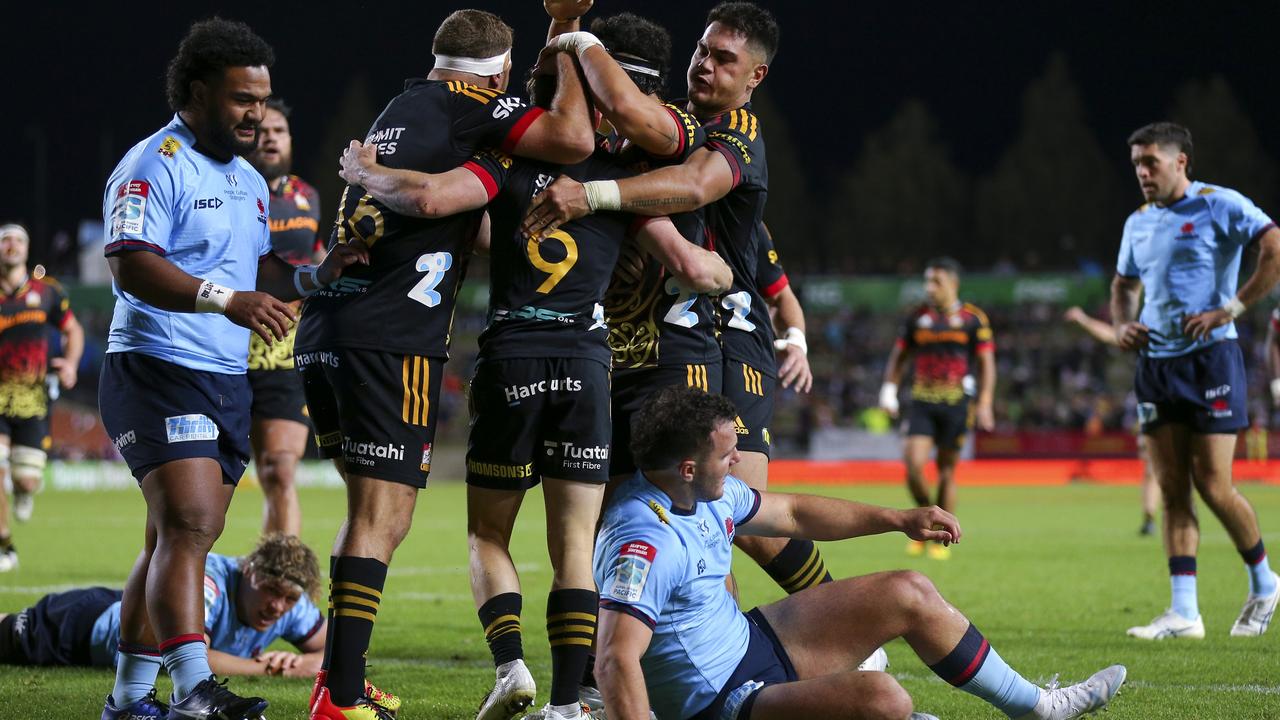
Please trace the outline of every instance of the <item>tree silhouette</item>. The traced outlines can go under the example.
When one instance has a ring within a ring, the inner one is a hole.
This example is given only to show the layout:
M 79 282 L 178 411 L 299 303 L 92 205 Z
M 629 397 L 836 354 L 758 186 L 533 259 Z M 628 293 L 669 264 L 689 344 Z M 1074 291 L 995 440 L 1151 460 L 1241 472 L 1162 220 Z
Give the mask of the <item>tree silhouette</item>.
M 833 198 L 824 235 L 827 246 L 836 257 L 853 256 L 860 266 L 840 269 L 915 272 L 927 256 L 955 252 L 956 243 L 968 237 L 971 224 L 968 207 L 969 179 L 951 163 L 948 148 L 938 136 L 937 123 L 923 101 L 913 99 L 906 101 L 886 125 L 867 136 L 853 170 L 846 176 Z
M 1127 205 L 1120 189 L 1116 159 L 1102 150 L 1087 123 L 1079 92 L 1071 77 L 1065 57 L 1059 53 L 1052 55 L 1043 74 L 1031 83 L 1023 96 L 1021 127 L 992 174 L 980 181 L 975 202 L 978 258 L 1011 257 L 1024 267 L 1037 264 L 1032 252 L 1046 254 L 1038 260 L 1055 267 L 1071 267 L 1079 257 L 1109 258 L 1114 255 Z

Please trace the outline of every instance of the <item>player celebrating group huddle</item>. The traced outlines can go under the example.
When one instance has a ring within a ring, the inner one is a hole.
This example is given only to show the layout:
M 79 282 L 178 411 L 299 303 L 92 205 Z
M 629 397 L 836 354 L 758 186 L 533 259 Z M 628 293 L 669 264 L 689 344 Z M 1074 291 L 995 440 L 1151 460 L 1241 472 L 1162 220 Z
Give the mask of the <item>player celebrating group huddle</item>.
M 364 662 L 392 554 L 409 530 L 418 490 L 425 487 L 430 468 L 442 367 L 446 360 L 455 301 L 473 245 L 485 226 L 481 210 L 457 212 L 444 196 L 431 195 L 429 204 L 412 214 L 395 211 L 354 183 L 345 189 L 331 246 L 360 241 L 370 248 L 370 264 L 308 299 L 298 333 L 296 355 L 322 454 L 336 458 L 348 488 L 348 509 L 333 549 L 330 632 L 325 662 L 311 704 L 312 719 L 353 720 L 377 717 L 381 710 L 363 696 Z M 512 30 L 491 13 L 462 9 L 444 20 L 433 39 L 434 67 L 427 77 L 407 81 L 405 91 L 390 102 L 365 137 L 387 167 L 445 174 L 460 187 L 488 198 L 484 171 L 462 166 L 477 150 L 490 149 L 551 162 L 578 163 L 593 151 L 592 130 L 585 100 L 570 58 L 558 60 L 559 88 L 546 111 L 505 92 L 511 72 Z

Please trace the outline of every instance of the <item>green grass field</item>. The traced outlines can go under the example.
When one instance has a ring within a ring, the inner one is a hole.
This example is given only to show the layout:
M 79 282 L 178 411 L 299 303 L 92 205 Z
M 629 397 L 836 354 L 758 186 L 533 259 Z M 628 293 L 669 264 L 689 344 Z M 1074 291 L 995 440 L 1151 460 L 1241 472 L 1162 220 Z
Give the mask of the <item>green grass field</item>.
M 1237 639 L 1226 636 L 1246 592 L 1245 571 L 1221 526 L 1205 512 L 1199 572 L 1201 605 L 1209 638 L 1202 641 L 1143 643 L 1125 638 L 1124 629 L 1156 616 L 1168 603 L 1168 581 L 1159 540 L 1136 536 L 1139 517 L 1137 488 L 1078 486 L 1062 488 L 961 488 L 960 516 L 966 535 L 950 562 L 906 558 L 902 536 L 883 536 L 822 545 L 828 566 L 837 578 L 897 567 L 927 572 L 948 599 L 970 617 L 1011 665 L 1041 684 L 1058 672 L 1065 685 L 1111 663 L 1126 663 L 1130 677 L 1109 718 L 1280 718 L 1280 627 L 1259 639 Z M 394 560 L 370 653 L 370 679 L 405 698 L 402 718 L 469 719 L 492 681 L 492 667 L 472 605 L 467 583 L 463 485 L 439 481 L 421 496 L 414 528 Z M 23 566 L 0 577 L 0 611 L 18 611 L 48 592 L 90 584 L 120 585 L 141 543 L 142 499 L 134 491 L 49 492 L 39 496 L 35 519 L 15 532 Z M 4 668 L 0 669 L 0 718 L 96 718 L 112 682 L 106 670 Z M 525 585 L 526 657 L 542 688 L 549 684 L 549 655 L 541 623 L 549 578 L 540 496 L 528 498 L 513 550 Z M 983 703 L 937 680 L 900 640 L 888 646 L 892 672 L 916 699 L 916 707 L 948 720 L 1003 717 Z M 317 552 L 323 566 L 345 503 L 341 490 L 304 489 L 304 538 Z M 302 718 L 310 683 L 276 678 L 233 679 L 233 688 L 270 699 L 269 719 Z M 231 555 L 247 551 L 255 540 L 262 496 L 248 488 L 237 495 L 217 550 Z M 1263 521 L 1268 545 L 1280 549 L 1280 487 L 1244 486 Z M 778 598 L 779 590 L 740 554 L 737 563 L 745 608 Z M 906 495 L 899 487 L 804 488 L 874 503 L 901 504 Z

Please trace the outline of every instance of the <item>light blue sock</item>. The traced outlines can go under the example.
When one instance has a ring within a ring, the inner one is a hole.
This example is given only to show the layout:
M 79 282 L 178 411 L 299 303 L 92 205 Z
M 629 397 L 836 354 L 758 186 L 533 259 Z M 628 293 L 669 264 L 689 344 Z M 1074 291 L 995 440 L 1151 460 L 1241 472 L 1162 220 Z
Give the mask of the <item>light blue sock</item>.
M 115 683 L 111 694 L 115 707 L 123 708 L 136 702 L 146 696 L 154 688 L 161 664 L 160 655 L 118 652 Z
M 1041 690 L 1008 666 L 978 630 L 971 623 L 953 651 L 941 660 L 929 666 L 933 672 L 952 685 L 984 700 L 1011 717 L 1023 716 L 1033 710 L 1040 697 Z
M 1022 716 L 1033 710 L 1040 697 L 1041 690 L 1010 667 L 992 647 L 973 678 L 959 689 L 983 699 L 1012 718 Z
M 1192 621 L 1196 620 L 1199 616 L 1196 581 L 1196 558 L 1189 556 L 1172 556 L 1168 560 L 1171 582 L 1171 608 L 1184 619 Z
M 1249 576 L 1250 594 L 1254 596 L 1263 596 L 1270 595 L 1276 591 L 1276 584 L 1275 575 L 1271 570 L 1263 542 L 1260 540 L 1254 547 L 1240 553 L 1245 562 Z
M 173 697 L 180 701 L 186 698 L 197 685 L 208 678 L 212 673 L 208 661 L 207 647 L 202 640 L 185 642 L 171 647 L 162 652 L 163 662 L 173 682 L 174 688 Z

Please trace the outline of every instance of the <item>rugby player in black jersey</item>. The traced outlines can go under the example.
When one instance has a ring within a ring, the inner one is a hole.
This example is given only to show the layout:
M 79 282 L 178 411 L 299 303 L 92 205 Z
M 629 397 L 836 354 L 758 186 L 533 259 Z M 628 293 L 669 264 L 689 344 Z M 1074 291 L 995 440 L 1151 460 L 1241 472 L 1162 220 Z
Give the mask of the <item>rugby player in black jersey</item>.
M 409 530 L 418 489 L 424 488 L 430 467 L 442 366 L 446 359 L 454 304 L 472 242 L 482 221 L 480 210 L 427 219 L 397 214 L 356 185 L 345 188 L 330 246 L 360 240 L 369 248 L 370 265 L 309 297 L 297 335 L 295 354 L 322 454 L 337 458 L 348 488 L 348 513 L 333 548 L 330 633 L 325 661 L 310 704 L 312 720 L 365 720 L 379 717 L 380 709 L 363 696 L 364 662 L 391 556 Z M 590 116 L 571 60 L 557 63 L 564 78 L 549 110 L 528 106 L 522 99 L 505 93 L 510 71 L 511 29 L 492 13 L 461 9 L 444 20 L 433 39 L 434 67 L 427 77 L 408 81 L 404 92 L 391 100 L 365 137 L 388 166 L 434 172 L 453 170 L 480 148 L 492 148 L 554 162 L 580 162 L 595 148 Z M 459 168 L 464 184 L 484 185 L 470 170 Z
M 635 158 L 614 152 L 604 143 L 589 161 L 566 168 L 516 159 L 494 151 L 480 153 L 464 167 L 484 180 L 489 192 L 473 194 L 467 204 L 435 206 L 435 212 L 456 212 L 488 203 L 492 230 L 490 323 L 481 336 L 479 362 L 471 388 L 473 416 L 467 463 L 469 526 L 473 592 L 498 671 L 495 689 L 483 702 L 479 718 L 508 718 L 533 699 L 533 683 L 523 662 L 519 618 L 522 604 L 519 579 L 509 553 L 510 534 L 525 491 L 544 481 L 550 552 L 554 574 L 547 613 L 553 665 L 552 691 L 542 718 L 579 718 L 577 685 L 589 653 L 597 596 L 591 576 L 591 551 L 610 454 L 609 377 L 610 356 L 602 300 L 621 247 L 630 237 L 665 266 L 678 283 L 694 292 L 724 291 L 732 280 L 729 268 L 717 255 L 687 242 L 667 218 L 636 218 L 618 213 L 605 213 L 567 224 L 537 244 L 520 235 L 518 225 L 531 200 L 562 171 L 583 179 L 626 177 Z M 344 178 L 358 180 L 378 201 L 410 213 L 433 197 L 458 198 L 467 190 L 446 174 L 432 176 L 373 165 L 374 148 L 354 144 L 344 158 Z M 651 47 L 640 33 L 629 52 L 643 54 Z
M 708 205 L 706 217 L 710 240 L 734 270 L 734 288 L 718 300 L 723 358 L 723 391 L 738 408 L 739 450 L 743 455 L 735 473 L 755 489 L 766 489 L 774 386 L 777 375 L 773 335 L 764 301 L 757 285 L 758 253 L 768 177 L 762 128 L 750 107 L 751 92 L 765 79 L 778 45 L 778 26 L 769 12 L 749 2 L 722 2 L 709 13 L 707 27 L 693 54 L 688 71 L 688 108 L 702 123 L 708 142 L 682 162 L 623 180 L 579 183 L 569 178 L 560 179 L 535 202 L 522 227 L 532 237 L 539 237 L 563 222 L 599 210 L 616 209 L 643 214 L 680 213 Z M 797 590 L 831 579 L 812 541 L 739 537 L 734 541 L 782 587 Z M 553 46 L 574 52 L 585 69 L 589 88 L 595 93 L 593 67 L 613 62 L 588 33 L 559 35 Z M 602 102 L 606 117 L 617 126 L 626 121 L 612 116 Z
M 301 510 L 294 481 L 298 462 L 304 453 L 310 425 L 300 376 L 294 369 L 293 348 L 296 327 L 294 323 L 285 339 L 269 345 L 256 335 L 250 335 L 248 376 L 253 393 L 250 437 L 257 477 L 264 494 L 263 533 L 279 532 L 297 536 L 301 527 Z M 321 204 L 316 189 L 291 172 L 292 148 L 289 116 L 291 109 L 281 98 L 267 100 L 263 121 L 259 127 L 258 148 L 246 158 L 267 181 L 269 192 L 269 226 L 273 251 L 294 266 L 319 262 L 323 257 L 323 247 L 319 235 Z

